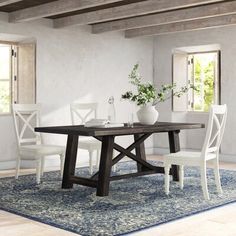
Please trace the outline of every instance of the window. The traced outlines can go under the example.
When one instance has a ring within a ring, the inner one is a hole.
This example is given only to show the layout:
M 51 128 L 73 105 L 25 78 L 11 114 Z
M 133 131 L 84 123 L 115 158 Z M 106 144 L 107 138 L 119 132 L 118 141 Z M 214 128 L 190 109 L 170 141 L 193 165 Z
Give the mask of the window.
M 177 88 L 187 85 L 189 83 L 193 84 L 198 90 L 191 90 L 180 98 L 173 97 L 173 111 L 185 111 L 204 112 L 208 112 L 211 104 L 220 104 L 220 51 L 189 52 L 180 51 L 173 53 L 173 82 L 177 84 Z
M 0 44 L 0 115 L 5 114 L 11 114 L 11 103 L 35 103 L 35 44 L 20 44 L 14 45 L 10 43 L 8 44 Z
M 188 111 L 200 111 L 207 112 L 212 104 L 219 104 L 219 52 L 208 52 L 206 53 L 200 53 L 190 54 L 188 57 L 188 81 L 196 86 L 199 91 L 190 91 L 188 95 Z
M 11 55 L 12 47 L 8 45 L 1 45 L 0 43 L 0 112 L 1 114 L 6 113 L 10 113 L 10 107 L 12 96 L 11 92 L 12 90 L 12 64 Z

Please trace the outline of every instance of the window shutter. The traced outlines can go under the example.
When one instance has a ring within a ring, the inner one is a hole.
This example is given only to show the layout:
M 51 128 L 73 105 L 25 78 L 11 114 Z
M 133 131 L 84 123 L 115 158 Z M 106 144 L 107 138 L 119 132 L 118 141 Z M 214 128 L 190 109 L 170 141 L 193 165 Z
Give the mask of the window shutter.
M 176 88 L 177 91 L 181 89 L 180 88 L 187 85 L 188 71 L 188 55 L 184 53 L 174 53 L 173 56 L 173 83 L 176 83 L 177 87 Z M 188 105 L 188 97 L 187 93 L 178 98 L 179 97 L 173 97 L 173 111 L 181 112 L 182 111 L 187 111 Z
M 36 79 L 35 58 L 35 44 L 30 43 L 32 44 L 19 44 L 17 53 L 18 53 L 17 57 L 18 63 L 17 84 L 18 90 L 18 97 L 17 102 L 20 103 L 28 104 L 35 103 L 36 101 Z

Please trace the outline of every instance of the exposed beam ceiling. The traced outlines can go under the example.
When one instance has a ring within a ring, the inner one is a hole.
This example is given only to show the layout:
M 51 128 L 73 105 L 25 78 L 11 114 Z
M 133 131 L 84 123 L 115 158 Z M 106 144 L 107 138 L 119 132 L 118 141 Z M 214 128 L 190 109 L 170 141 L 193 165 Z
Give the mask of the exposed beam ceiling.
M 236 21 L 236 0 L 0 0 L 0 10 L 9 14 L 9 21 L 15 23 L 29 21 L 42 18 L 53 19 L 55 28 L 60 28 L 75 25 L 92 25 L 92 33 L 101 33 L 111 31 L 124 31 L 127 38 L 143 36 L 155 35 L 194 30 L 231 25 L 234 25 Z
M 114 20 L 125 18 L 138 16 L 142 15 L 146 15 L 152 13 L 167 11 L 172 10 L 189 7 L 216 2 L 221 2 L 224 0 L 150 0 L 141 2 L 130 4 L 123 6 L 115 7 L 107 9 L 95 11 L 77 15 L 65 17 L 54 20 L 54 27 L 59 28 L 74 25 L 82 25 Z
M 3 6 L 4 6 L 14 3 L 20 2 L 23 0 L 0 0 L 0 7 Z
M 127 19 L 125 19 L 109 22 L 94 25 L 92 28 L 92 33 L 101 33 L 109 31 L 116 31 L 144 27 L 171 23 L 184 21 L 188 20 L 192 20 L 211 17 L 236 13 L 236 0 L 231 2 L 226 2 L 218 3 L 196 7 L 185 9 L 178 10 L 143 16 Z
M 33 7 L 28 8 L 10 13 L 9 16 L 9 21 L 12 22 L 19 22 L 28 21 L 41 18 L 55 15 L 84 9 L 92 7 L 94 7 L 117 2 L 122 2 L 125 0 L 60 0 L 52 2 Z
M 221 27 L 225 26 L 236 25 L 236 14 L 232 14 L 234 15 L 219 16 L 206 19 L 201 19 L 183 22 L 154 26 L 137 29 L 133 29 L 125 31 L 125 37 L 127 38 L 131 38 L 143 36 L 159 35 L 179 32 L 190 31 L 212 28 Z

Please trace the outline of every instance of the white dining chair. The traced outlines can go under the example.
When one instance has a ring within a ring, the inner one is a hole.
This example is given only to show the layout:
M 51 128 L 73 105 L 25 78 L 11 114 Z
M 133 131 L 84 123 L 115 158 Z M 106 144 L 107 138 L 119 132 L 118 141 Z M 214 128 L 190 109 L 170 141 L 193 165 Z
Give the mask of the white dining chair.
M 165 192 L 168 196 L 169 192 L 169 182 L 170 178 L 169 173 L 171 165 L 179 165 L 179 176 L 180 188 L 183 189 L 184 173 L 184 166 L 196 166 L 200 167 L 201 181 L 202 189 L 205 200 L 209 200 L 209 195 L 208 191 L 207 182 L 206 166 L 207 162 L 212 162 L 214 169 L 215 181 L 217 188 L 218 193 L 222 193 L 222 189 L 221 184 L 219 170 L 219 151 L 225 127 L 227 115 L 227 105 L 212 105 L 209 114 L 208 125 L 204 142 L 201 152 L 181 151 L 174 153 L 169 154 L 164 156 L 165 180 Z
M 12 109 L 16 134 L 18 147 L 18 153 L 15 178 L 18 179 L 21 162 L 23 160 L 31 160 L 36 162 L 36 181 L 39 185 L 41 176 L 43 175 L 45 158 L 47 156 L 55 155 L 59 155 L 60 160 L 61 177 L 63 173 L 65 154 L 65 147 L 54 145 L 47 145 L 42 143 L 42 138 L 40 133 L 34 132 L 34 127 L 38 127 L 40 124 L 40 116 L 41 104 L 13 104 Z
M 70 106 L 72 124 L 75 125 L 81 125 L 85 124 L 85 122 L 92 118 L 97 118 L 97 110 L 98 104 L 96 103 L 72 103 Z M 89 171 L 91 175 L 93 172 L 93 157 L 96 152 L 96 166 L 98 169 L 101 146 L 101 142 L 95 139 L 96 138 L 86 137 L 80 137 L 78 147 L 80 149 L 87 150 L 89 154 Z

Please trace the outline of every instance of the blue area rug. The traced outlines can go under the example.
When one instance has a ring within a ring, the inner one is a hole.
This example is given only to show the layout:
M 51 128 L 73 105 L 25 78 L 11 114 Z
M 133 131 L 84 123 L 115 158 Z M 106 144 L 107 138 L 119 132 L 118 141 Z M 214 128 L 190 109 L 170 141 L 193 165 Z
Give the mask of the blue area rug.
M 44 175 L 42 184 L 38 185 L 35 184 L 35 175 L 22 176 L 17 181 L 13 178 L 8 178 L 0 179 L 0 208 L 29 218 L 86 236 L 95 236 L 122 235 L 167 222 L 236 201 L 236 171 L 221 170 L 222 185 L 224 193 L 218 196 L 214 182 L 214 176 L 212 171 L 208 169 L 208 183 L 211 201 L 205 201 L 203 198 L 200 183 L 199 173 L 198 169 L 192 168 L 185 169 L 185 185 L 184 190 L 180 190 L 178 184 L 171 182 L 170 195 L 166 196 L 163 189 L 164 180 L 163 175 L 153 175 L 134 178 L 111 182 L 109 197 L 96 197 L 96 189 L 75 185 L 73 190 L 62 190 L 59 172 L 51 172 Z M 137 170 L 134 162 L 119 163 L 117 168 L 118 174 L 122 174 Z M 88 176 L 88 168 L 78 168 L 77 175 Z

